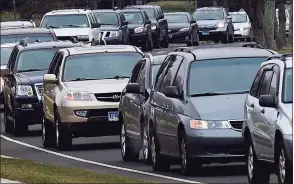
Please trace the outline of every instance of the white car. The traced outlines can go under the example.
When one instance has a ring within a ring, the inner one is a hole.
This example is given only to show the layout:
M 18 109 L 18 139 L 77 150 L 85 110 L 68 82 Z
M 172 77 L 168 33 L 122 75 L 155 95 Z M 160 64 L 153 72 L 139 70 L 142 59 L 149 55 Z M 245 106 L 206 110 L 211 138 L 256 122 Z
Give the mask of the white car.
M 0 67 L 1 69 L 5 69 L 7 66 L 8 61 L 12 51 L 15 45 L 19 43 L 4 43 L 6 44 L 1 44 L 1 63 Z M 4 81 L 2 77 L 0 77 L 0 101 L 2 105 L 3 103 L 3 93 Z
M 18 21 L 7 21 L 1 22 L 1 26 L 0 24 L 1 29 L 5 29 L 18 28 L 33 27 L 36 27 L 36 25 L 34 21 L 30 20 L 20 20 Z
M 290 11 L 287 7 L 285 10 L 286 20 L 286 29 L 285 27 L 286 31 L 287 36 L 289 32 L 290 15 Z M 278 24 L 279 24 L 279 9 L 276 9 L 276 16 Z
M 232 21 L 234 26 L 234 38 L 237 39 L 241 40 L 252 41 L 253 39 L 253 33 L 251 28 L 251 24 L 248 16 L 245 11 L 241 11 L 237 12 L 230 12 L 230 16 L 232 17 Z
M 91 10 L 81 9 L 65 9 L 63 10 L 54 10 L 45 14 L 41 20 L 40 27 L 48 27 L 52 28 L 56 35 L 59 40 L 69 40 L 73 37 L 82 42 L 86 44 L 91 42 L 91 45 L 100 45 L 100 25 Z

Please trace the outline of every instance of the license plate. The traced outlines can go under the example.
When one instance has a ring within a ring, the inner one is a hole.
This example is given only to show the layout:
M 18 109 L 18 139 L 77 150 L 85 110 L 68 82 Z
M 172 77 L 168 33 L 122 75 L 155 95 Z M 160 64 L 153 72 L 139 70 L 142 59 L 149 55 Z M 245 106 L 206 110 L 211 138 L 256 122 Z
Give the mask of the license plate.
M 169 34 L 169 38 L 172 38 L 172 36 L 173 35 Z
M 202 35 L 209 35 L 209 32 L 202 32 Z
M 114 111 L 112 112 L 108 112 L 108 121 L 119 121 L 118 111 Z

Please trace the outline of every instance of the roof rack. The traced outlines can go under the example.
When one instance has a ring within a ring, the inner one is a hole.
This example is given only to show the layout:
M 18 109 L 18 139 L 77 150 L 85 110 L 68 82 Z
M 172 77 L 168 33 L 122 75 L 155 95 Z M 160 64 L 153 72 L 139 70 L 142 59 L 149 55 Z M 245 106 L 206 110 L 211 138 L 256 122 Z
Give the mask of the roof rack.
M 258 44 L 251 43 L 249 44 L 243 44 L 242 47 L 248 47 L 255 48 L 264 49 L 264 47 L 262 47 L 262 46 Z
M 278 59 L 284 61 L 288 60 L 285 58 L 290 57 L 292 57 L 294 55 L 291 53 L 287 54 L 284 54 L 272 56 L 268 57 L 266 60 L 267 61 L 274 59 Z
M 19 44 L 23 46 L 27 46 L 27 41 L 25 39 L 21 39 L 23 40 L 20 40 Z
M 86 7 L 65 7 L 61 8 L 54 9 L 50 12 L 58 11 L 62 11 L 73 10 L 82 10 L 87 11 L 85 10 L 90 10 L 90 8 Z
M 119 10 L 120 9 L 116 6 L 114 7 L 113 8 L 114 12 L 115 10 Z
M 192 54 L 194 58 L 194 60 L 196 60 L 196 56 L 191 50 L 191 48 L 187 47 L 179 47 L 175 49 L 174 48 L 174 52 L 184 52 Z

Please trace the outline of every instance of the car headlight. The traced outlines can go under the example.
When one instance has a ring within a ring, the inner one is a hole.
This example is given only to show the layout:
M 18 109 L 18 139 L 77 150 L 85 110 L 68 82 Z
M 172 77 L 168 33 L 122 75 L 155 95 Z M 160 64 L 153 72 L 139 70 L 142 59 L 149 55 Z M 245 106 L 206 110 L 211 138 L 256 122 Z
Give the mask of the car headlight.
M 65 100 L 80 101 L 90 101 L 92 100 L 91 95 L 87 92 L 69 92 L 62 98 Z
M 31 86 L 27 85 L 18 85 L 16 89 L 16 94 L 20 96 L 29 96 L 29 97 L 33 96 L 33 91 Z
M 204 120 L 190 120 L 190 128 L 197 129 L 230 129 L 231 127 L 228 121 L 218 121 L 212 120 L 214 121 Z
M 152 25 L 151 28 L 153 30 L 154 30 L 158 27 L 156 25 Z
M 222 28 L 226 26 L 225 25 L 224 22 L 220 22 L 216 24 L 217 29 L 218 28 Z
M 89 40 L 89 36 L 87 35 L 79 35 L 78 37 L 77 35 L 77 40 L 80 41 L 88 41 Z
M 241 32 L 243 30 L 248 30 L 250 28 L 248 27 L 243 27 L 245 28 L 240 28 Z
M 135 28 L 134 31 L 136 33 L 142 33 L 146 30 L 145 29 L 144 27 L 137 27 L 139 28 Z
M 117 31 L 110 31 L 110 33 L 109 37 L 114 37 L 119 35 L 119 32 Z
M 189 27 L 185 27 L 187 28 L 181 28 L 180 31 L 188 31 L 189 29 Z

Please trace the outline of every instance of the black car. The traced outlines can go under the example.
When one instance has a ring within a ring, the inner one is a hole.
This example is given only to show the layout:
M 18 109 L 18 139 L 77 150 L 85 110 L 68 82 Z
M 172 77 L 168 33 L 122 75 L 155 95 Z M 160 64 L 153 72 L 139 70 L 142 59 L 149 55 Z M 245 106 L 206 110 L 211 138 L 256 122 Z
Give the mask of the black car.
M 150 95 L 156 74 L 160 66 L 166 55 L 154 56 L 147 54 L 134 68 L 129 82 L 124 90 L 123 90 L 119 106 L 120 117 L 123 117 L 122 121 L 121 142 L 121 151 L 123 160 L 127 161 L 130 160 L 138 160 L 140 151 L 143 147 L 143 155 L 145 163 L 150 163 L 151 159 L 150 146 L 148 145 L 149 141 L 147 139 L 148 132 L 147 121 L 149 119 L 150 113 L 149 105 L 150 101 Z
M 100 29 L 101 37 L 105 40 L 108 45 L 113 44 L 120 44 L 127 45 L 129 41 L 129 36 L 128 23 L 125 18 L 123 13 L 119 10 L 113 9 L 115 10 L 107 9 L 102 9 L 100 10 L 92 10 L 96 18 L 100 24 L 101 25 Z
M 196 22 L 188 12 L 175 12 L 171 13 L 165 13 L 165 18 L 166 18 L 168 22 L 169 42 L 172 43 L 172 42 L 177 43 L 186 43 L 188 47 L 189 46 L 197 46 L 199 45 L 199 41 L 198 26 Z
M 161 48 L 159 47 L 167 48 L 169 47 L 168 32 L 168 24 L 166 18 L 165 18 L 160 6 L 154 5 L 131 5 L 133 6 L 128 6 L 125 8 L 139 8 L 145 11 L 151 21 L 151 25 L 153 42 L 154 48 Z
M 152 155 L 152 164 L 154 171 L 161 171 L 169 169 L 174 162 L 180 160 L 182 174 L 188 175 L 200 170 L 202 164 L 216 163 L 245 162 L 245 155 L 243 142 L 241 131 L 244 115 L 244 101 L 247 95 L 255 74 L 258 70 L 261 62 L 265 61 L 267 57 L 274 56 L 274 52 L 265 49 L 244 47 L 230 47 L 198 49 L 189 49 L 189 47 L 175 49 L 174 52 L 169 53 L 161 65 L 156 76 L 153 90 L 150 95 L 150 109 L 151 115 L 148 121 L 150 146 Z
M 122 11 L 125 17 L 128 22 L 128 26 L 130 34 L 130 43 L 137 46 L 142 47 L 142 50 L 147 51 L 152 51 L 153 49 L 152 31 L 151 26 L 151 21 L 145 11 L 141 9 L 123 9 Z
M 37 42 L 29 43 L 23 40 L 19 44 L 14 47 L 10 56 L 6 69 L 1 70 L 1 75 L 6 78 L 3 91 L 4 95 L 4 121 L 6 133 L 12 133 L 16 136 L 24 134 L 28 131 L 28 125 L 41 124 L 43 115 L 42 104 L 41 100 L 43 92 L 43 76 L 47 71 L 53 57 L 59 48 L 76 47 L 83 45 L 80 43 L 73 43 L 69 41 L 61 41 Z
M 39 28 L 36 27 L 32 28 L 21 28 L 5 29 L 1 30 L 1 44 L 6 43 L 12 43 L 19 42 L 24 39 L 29 42 L 37 40 L 44 41 L 53 41 L 57 40 L 57 38 L 53 30 L 49 28 Z

